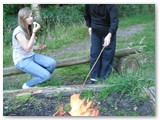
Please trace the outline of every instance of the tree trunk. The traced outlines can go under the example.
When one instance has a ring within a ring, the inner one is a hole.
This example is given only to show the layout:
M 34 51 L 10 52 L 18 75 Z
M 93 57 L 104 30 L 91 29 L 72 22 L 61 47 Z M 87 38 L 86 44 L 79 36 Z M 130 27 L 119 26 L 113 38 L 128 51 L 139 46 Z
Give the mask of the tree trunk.
M 39 4 L 31 4 L 31 8 L 34 14 L 34 18 L 37 22 L 37 20 L 40 21 L 41 20 L 40 9 Z
M 71 85 L 69 86 L 65 86 L 55 87 L 57 86 L 51 87 L 33 87 L 29 89 L 12 90 L 9 90 L 3 91 L 3 95 L 7 98 L 9 98 L 9 99 L 14 97 L 28 95 L 36 95 L 38 96 L 50 98 L 61 95 L 65 96 L 69 96 L 73 94 L 80 93 L 83 91 L 84 90 L 97 91 L 107 87 L 111 87 L 114 85 L 84 85 L 86 86 L 78 85 Z M 83 87 L 83 90 L 82 89 Z
M 89 55 L 85 55 L 87 56 L 75 57 L 71 58 L 57 61 L 57 65 L 56 68 L 58 68 L 70 66 L 75 65 L 82 64 L 86 63 L 90 61 L 90 59 Z M 126 56 L 137 53 L 140 53 L 142 51 L 143 47 L 141 46 L 134 46 L 136 47 L 122 49 L 116 50 L 115 57 L 116 58 L 118 59 L 123 57 Z M 9 76 L 18 74 L 22 74 L 25 73 L 17 69 L 13 66 L 10 67 L 4 68 L 3 69 L 3 76 Z M 125 62 L 121 62 L 124 64 L 125 64 Z M 113 62 L 115 63 L 117 64 L 117 62 Z M 113 65 L 116 66 L 117 66 L 117 65 Z

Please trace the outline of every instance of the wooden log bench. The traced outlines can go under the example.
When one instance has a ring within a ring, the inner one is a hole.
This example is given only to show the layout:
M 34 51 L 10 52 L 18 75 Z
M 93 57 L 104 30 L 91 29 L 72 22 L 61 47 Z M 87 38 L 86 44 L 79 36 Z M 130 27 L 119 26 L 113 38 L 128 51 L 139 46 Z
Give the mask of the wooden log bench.
M 130 72 L 134 70 L 136 70 L 140 68 L 139 63 L 136 59 L 136 58 L 132 56 L 133 57 L 129 56 L 133 54 L 141 53 L 143 49 L 143 46 L 134 46 L 136 47 L 131 47 L 130 49 L 130 47 L 122 49 L 120 49 L 116 50 L 115 55 L 114 63 L 113 67 L 121 74 L 124 74 L 126 70 Z M 89 55 L 85 55 L 85 56 L 69 58 L 69 59 L 58 60 L 57 63 L 57 64 L 56 68 L 60 68 L 74 65 L 82 64 L 86 63 L 90 61 L 90 59 Z M 24 74 L 24 72 L 17 69 L 13 66 L 9 67 L 3 68 L 3 77 L 8 76 L 20 74 Z

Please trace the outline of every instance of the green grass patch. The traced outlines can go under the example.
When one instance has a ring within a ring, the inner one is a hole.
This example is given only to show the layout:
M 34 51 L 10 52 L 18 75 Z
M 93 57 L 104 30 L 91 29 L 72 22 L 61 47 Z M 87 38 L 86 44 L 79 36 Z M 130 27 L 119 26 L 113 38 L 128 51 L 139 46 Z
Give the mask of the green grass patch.
M 153 68 L 148 68 L 146 71 L 144 68 L 129 74 L 126 74 L 123 76 L 112 74 L 104 83 L 104 84 L 115 85 L 115 87 L 106 88 L 101 91 L 101 97 L 104 96 L 104 97 L 108 95 L 108 93 L 115 91 L 118 92 L 122 91 L 122 92 L 126 93 L 130 96 L 132 97 L 134 102 L 138 102 L 142 100 L 147 99 L 147 95 L 144 90 L 147 87 L 153 86 L 155 85 L 155 81 L 154 75 L 153 75 L 155 71 L 154 70 Z M 150 72 L 148 71 L 152 71 L 152 76 L 146 75 Z
M 65 47 L 70 44 L 74 42 L 78 42 L 85 39 L 88 34 L 87 29 L 87 28 L 84 23 L 80 23 L 76 24 L 75 23 L 69 26 L 59 25 L 57 25 L 55 27 L 55 29 L 51 30 L 47 37 L 46 45 L 47 43 L 47 49 L 59 49 L 63 47 Z
M 10 46 L 8 47 L 4 47 L 3 50 L 3 65 L 4 67 L 8 66 L 13 65 L 12 54 L 12 47 Z
M 155 14 L 141 15 L 143 14 L 138 14 L 133 16 L 127 17 L 125 17 L 119 18 L 119 28 L 124 29 L 122 28 L 126 28 L 133 25 L 142 24 L 150 22 L 154 20 L 155 20 Z
M 25 103 L 25 102 L 33 100 L 33 96 L 32 98 L 31 94 L 27 94 L 29 95 L 19 96 L 18 96 L 14 99 L 16 103 Z
M 82 98 L 80 99 L 91 100 L 95 99 L 96 96 L 95 96 L 93 91 L 84 91 L 82 92 L 80 97 Z

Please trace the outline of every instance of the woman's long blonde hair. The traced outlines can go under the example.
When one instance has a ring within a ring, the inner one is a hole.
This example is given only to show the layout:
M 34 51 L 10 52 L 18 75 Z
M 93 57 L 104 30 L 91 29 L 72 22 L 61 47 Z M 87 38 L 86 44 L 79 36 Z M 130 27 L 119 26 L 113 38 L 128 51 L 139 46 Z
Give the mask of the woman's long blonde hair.
M 19 25 L 23 30 L 26 34 L 27 39 L 31 39 L 30 38 L 32 34 L 32 25 L 27 25 L 26 22 L 26 18 L 30 16 L 29 15 L 33 12 L 32 11 L 30 8 L 26 7 L 21 9 L 20 9 L 18 13 L 18 23 Z

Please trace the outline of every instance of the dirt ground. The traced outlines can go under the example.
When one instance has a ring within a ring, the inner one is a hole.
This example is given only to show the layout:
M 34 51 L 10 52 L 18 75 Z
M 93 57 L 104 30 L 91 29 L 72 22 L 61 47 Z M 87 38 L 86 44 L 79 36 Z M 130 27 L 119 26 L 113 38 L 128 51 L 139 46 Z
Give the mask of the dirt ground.
M 121 93 L 111 92 L 108 97 L 104 98 L 101 98 L 97 100 L 94 100 L 95 104 L 98 105 L 99 110 L 100 112 L 99 116 L 153 116 L 155 115 L 154 110 L 150 101 L 148 100 L 143 101 L 136 103 L 133 101 L 127 96 L 121 96 Z M 70 96 L 66 97 L 58 98 L 59 97 L 49 98 L 44 98 L 41 96 L 37 96 L 32 96 L 33 99 L 32 100 L 28 100 L 24 102 L 16 102 L 10 101 L 10 103 L 8 103 L 4 102 L 4 109 L 3 107 L 4 112 L 4 116 L 53 116 L 53 115 L 57 110 L 58 105 L 61 104 L 64 106 L 68 105 L 69 107 L 70 101 Z M 15 107 L 9 107 L 9 105 L 12 106 L 12 105 Z
M 57 107 L 59 104 L 68 105 L 69 107 L 70 96 L 64 97 L 44 98 L 41 96 L 36 95 L 38 96 L 32 96 L 32 100 L 25 100 L 25 102 L 21 101 L 17 101 L 15 102 L 14 100 L 8 101 L 4 98 L 3 103 L 3 115 L 6 116 L 51 116 L 57 111 Z M 95 103 L 99 104 L 100 115 L 98 116 L 154 116 L 155 112 L 150 101 L 148 100 L 143 101 L 136 103 L 129 97 L 124 94 L 122 97 L 120 93 L 113 92 L 112 91 L 107 98 L 101 98 L 95 101 Z M 87 40 L 82 42 L 77 45 L 77 43 L 74 43 L 69 46 L 53 52 L 55 53 L 53 54 L 48 54 L 51 56 L 57 58 L 60 56 L 64 56 L 69 53 L 77 53 L 81 51 L 85 51 L 89 50 L 90 42 L 91 41 Z M 124 40 L 131 35 L 132 35 L 139 32 L 140 31 L 144 28 L 144 25 L 137 25 L 124 30 L 118 30 L 117 37 Z

